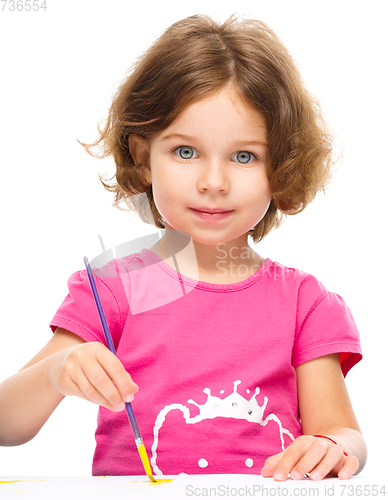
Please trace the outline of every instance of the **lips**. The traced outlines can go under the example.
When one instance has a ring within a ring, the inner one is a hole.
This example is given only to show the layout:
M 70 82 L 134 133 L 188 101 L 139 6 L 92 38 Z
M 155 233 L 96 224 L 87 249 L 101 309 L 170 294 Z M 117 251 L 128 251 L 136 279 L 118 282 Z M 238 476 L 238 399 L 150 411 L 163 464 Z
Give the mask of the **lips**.
M 234 210 L 228 210 L 220 208 L 199 207 L 197 208 L 190 208 L 190 209 L 196 218 L 197 221 L 201 221 L 206 224 L 211 223 L 215 223 L 220 222 L 229 218 Z
M 192 209 L 201 212 L 213 214 L 220 213 L 230 212 L 231 210 L 220 208 L 201 207 L 192 207 Z

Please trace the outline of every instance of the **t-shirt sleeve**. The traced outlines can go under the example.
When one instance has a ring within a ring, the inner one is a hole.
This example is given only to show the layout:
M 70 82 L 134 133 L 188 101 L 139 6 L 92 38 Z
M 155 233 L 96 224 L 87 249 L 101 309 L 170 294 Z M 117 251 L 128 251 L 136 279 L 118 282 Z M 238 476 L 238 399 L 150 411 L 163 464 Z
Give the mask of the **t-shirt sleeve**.
M 87 274 L 85 270 L 73 273 L 68 280 L 67 284 L 69 292 L 52 319 L 49 325 L 54 333 L 58 326 L 63 328 L 77 335 L 86 341 L 99 341 L 106 345 L 105 338 Z M 111 278 L 102 279 L 95 275 L 96 285 L 108 325 L 116 349 L 120 341 L 127 314 L 127 301 L 123 299 L 123 294 L 119 286 L 119 280 Z
M 328 354 L 339 353 L 339 358 L 344 378 L 352 367 L 362 359 L 362 354 L 359 333 L 353 317 L 349 308 L 342 297 L 329 291 L 318 281 L 310 275 L 302 284 L 299 290 L 297 318 L 294 345 L 291 364 L 295 367 L 302 363 Z

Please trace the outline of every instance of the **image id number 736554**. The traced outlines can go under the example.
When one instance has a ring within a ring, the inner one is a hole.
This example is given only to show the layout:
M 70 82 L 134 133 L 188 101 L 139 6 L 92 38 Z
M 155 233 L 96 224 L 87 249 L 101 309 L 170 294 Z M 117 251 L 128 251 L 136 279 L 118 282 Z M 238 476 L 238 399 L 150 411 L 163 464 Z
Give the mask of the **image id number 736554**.
M 384 497 L 387 495 L 386 490 L 386 486 L 374 485 L 357 485 L 347 484 L 345 485 L 338 485 L 341 491 L 340 496 L 343 497 L 354 497 L 352 496 L 361 497 L 365 497 L 369 496 L 376 497 Z
M 0 0 L 2 5 L 1 11 L 17 12 L 42 11 L 47 11 L 47 5 L 46 0 Z

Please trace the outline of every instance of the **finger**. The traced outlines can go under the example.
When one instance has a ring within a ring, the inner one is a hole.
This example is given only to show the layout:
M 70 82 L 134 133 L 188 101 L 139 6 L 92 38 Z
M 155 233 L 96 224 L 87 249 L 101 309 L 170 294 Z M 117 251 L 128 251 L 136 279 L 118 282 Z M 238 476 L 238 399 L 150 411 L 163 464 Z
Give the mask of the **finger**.
M 349 455 L 351 456 L 346 457 L 342 468 L 338 473 L 339 480 L 340 479 L 344 479 L 343 480 L 351 478 L 354 474 L 355 474 L 359 467 L 359 460 L 354 456 Z
M 284 452 L 275 455 L 273 455 L 267 458 L 261 471 L 261 475 L 264 477 L 272 477 L 275 470 L 279 462 L 284 454 Z
M 69 377 L 66 383 L 66 395 L 76 396 L 86 400 L 93 403 L 112 409 L 108 401 L 100 395 L 91 384 L 82 371 L 77 374 L 76 381 Z
M 310 475 L 310 479 L 315 480 L 320 480 L 327 476 L 338 464 L 343 464 L 346 457 L 343 453 L 342 449 L 338 446 L 329 445 L 327 452 L 317 466 L 311 471 Z
M 84 377 L 80 378 L 80 382 L 76 381 L 84 394 L 98 404 L 112 410 L 117 411 L 124 409 L 125 404 L 118 390 L 104 369 L 97 360 L 93 360 L 82 368 L 82 370 Z
M 118 398 L 120 402 L 116 405 L 112 404 L 93 384 L 87 376 L 83 372 L 77 380 L 77 384 L 85 399 L 94 403 L 100 406 L 102 406 L 112 411 L 121 411 L 125 408 L 125 404 L 121 401 L 121 398 Z
M 105 351 L 101 351 L 97 353 L 96 358 L 116 387 L 121 397 L 122 401 L 129 402 L 133 400 L 135 394 L 139 389 L 137 385 L 133 381 L 129 373 L 125 369 L 121 362 L 114 354 L 107 350 Z
M 327 452 L 330 445 L 324 441 L 318 440 L 312 444 L 293 467 L 291 471 L 291 477 L 296 480 L 302 479 L 315 468 L 325 456 Z
M 295 446 L 291 445 L 287 448 L 284 454 L 273 473 L 273 477 L 275 481 L 282 481 L 286 480 L 291 472 L 304 455 L 307 449 L 307 444 L 305 444 L 300 440 L 297 447 L 295 441 Z

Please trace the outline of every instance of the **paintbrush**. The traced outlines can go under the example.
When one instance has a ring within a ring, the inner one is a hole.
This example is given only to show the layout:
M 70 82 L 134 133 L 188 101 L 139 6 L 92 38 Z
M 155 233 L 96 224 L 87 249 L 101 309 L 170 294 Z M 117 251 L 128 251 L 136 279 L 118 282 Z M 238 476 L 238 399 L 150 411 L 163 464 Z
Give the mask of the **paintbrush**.
M 152 476 L 152 472 L 146 451 L 138 426 L 131 403 L 127 402 L 125 405 L 129 421 L 132 429 L 139 454 L 146 473 L 148 476 L 151 482 L 155 483 L 159 482 Z M 87 257 L 84 257 L 84 261 L 96 305 L 101 322 L 103 330 L 108 347 L 113 354 L 117 355 L 111 336 L 99 296 L 92 271 Z

